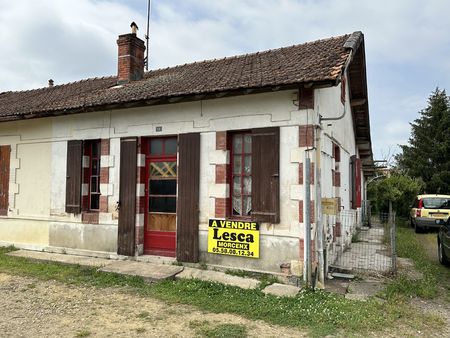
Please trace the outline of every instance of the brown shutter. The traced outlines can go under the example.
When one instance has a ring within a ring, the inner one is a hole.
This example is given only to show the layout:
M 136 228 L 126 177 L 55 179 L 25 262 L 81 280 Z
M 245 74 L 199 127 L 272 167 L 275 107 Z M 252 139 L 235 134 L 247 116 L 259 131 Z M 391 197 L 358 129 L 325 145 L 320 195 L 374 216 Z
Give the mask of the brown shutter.
M 8 212 L 9 190 L 10 168 L 10 150 L 11 150 L 10 146 L 0 146 L 0 216 L 7 216 Z
M 119 211 L 118 234 L 118 254 L 122 255 L 133 256 L 135 253 L 135 230 L 136 208 L 137 165 L 137 138 L 126 138 L 121 139 L 120 156 L 120 173 L 119 196 Z
M 200 160 L 200 133 L 191 133 L 189 134 L 183 134 L 179 135 L 179 152 L 178 175 L 177 223 L 177 260 L 185 262 L 198 262 L 199 256 L 199 245 L 198 241 L 199 231 L 199 182 Z
M 254 220 L 262 222 L 280 223 L 279 207 L 280 209 L 279 192 L 279 127 L 273 128 L 252 129 L 252 216 Z
M 82 163 L 83 145 L 83 141 L 77 140 L 68 141 L 67 152 L 67 162 L 66 185 L 66 213 L 73 213 L 77 214 L 81 212 L 81 196 L 82 174 Z

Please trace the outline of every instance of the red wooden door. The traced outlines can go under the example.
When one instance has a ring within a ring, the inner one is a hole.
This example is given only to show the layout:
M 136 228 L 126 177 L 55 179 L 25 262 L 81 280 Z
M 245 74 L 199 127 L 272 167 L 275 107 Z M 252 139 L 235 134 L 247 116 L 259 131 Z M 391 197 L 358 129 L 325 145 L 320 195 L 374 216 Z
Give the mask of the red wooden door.
M 144 235 L 144 253 L 154 255 L 175 257 L 176 253 L 176 211 L 177 189 L 177 137 L 171 137 L 169 138 L 154 138 L 148 139 L 147 145 L 146 168 L 146 186 L 145 190 L 146 200 L 145 228 Z

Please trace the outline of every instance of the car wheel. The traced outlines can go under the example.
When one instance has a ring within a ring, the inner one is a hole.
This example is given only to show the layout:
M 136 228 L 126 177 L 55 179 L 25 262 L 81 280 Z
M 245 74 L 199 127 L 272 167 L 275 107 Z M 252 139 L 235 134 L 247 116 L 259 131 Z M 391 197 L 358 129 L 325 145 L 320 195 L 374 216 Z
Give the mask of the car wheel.
M 442 245 L 441 241 L 438 241 L 438 254 L 439 262 L 443 265 L 449 265 L 450 262 L 444 251 L 444 249 Z
M 415 232 L 416 233 L 421 233 L 423 229 L 419 226 L 418 227 L 417 223 L 414 224 Z

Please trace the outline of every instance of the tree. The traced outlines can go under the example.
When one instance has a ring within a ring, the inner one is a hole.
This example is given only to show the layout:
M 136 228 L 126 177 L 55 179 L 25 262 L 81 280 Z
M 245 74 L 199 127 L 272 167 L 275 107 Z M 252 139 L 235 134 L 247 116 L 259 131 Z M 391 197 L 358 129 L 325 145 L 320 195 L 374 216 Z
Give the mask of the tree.
M 428 100 L 428 106 L 419 112 L 420 117 L 415 120 L 411 124 L 412 130 L 408 145 L 401 145 L 402 152 L 396 156 L 397 165 L 400 170 L 412 177 L 421 178 L 425 184 L 424 188 L 427 193 L 439 193 L 446 194 L 450 193 L 450 99 L 446 94 L 445 90 L 440 90 L 438 87 L 430 96 Z
M 372 181 L 368 186 L 368 196 L 375 208 L 375 211 L 382 212 L 388 212 L 389 208 L 389 201 L 392 201 L 393 208 L 400 216 L 408 216 L 411 204 L 416 196 L 420 192 L 423 187 L 424 183 L 419 179 L 412 178 L 406 175 L 394 172 L 391 176 L 376 181 Z

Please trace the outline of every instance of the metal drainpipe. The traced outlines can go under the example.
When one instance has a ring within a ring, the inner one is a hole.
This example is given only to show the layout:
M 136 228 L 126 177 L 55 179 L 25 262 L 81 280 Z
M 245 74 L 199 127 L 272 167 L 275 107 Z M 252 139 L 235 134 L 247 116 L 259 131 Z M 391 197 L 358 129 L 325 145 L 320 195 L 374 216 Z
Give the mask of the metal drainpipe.
M 305 263 L 304 270 L 304 280 L 307 286 L 311 286 L 311 244 L 310 246 L 311 238 L 311 233 L 310 210 L 310 161 L 308 149 L 305 152 L 305 166 L 304 173 L 305 171 L 304 187 L 305 191 L 304 202 L 305 217 L 304 222 L 305 233 L 304 234 L 304 259 Z
M 316 225 L 316 248 L 318 255 L 318 280 L 321 284 L 321 287 L 323 287 L 325 282 L 324 273 L 324 254 L 323 235 L 324 231 L 322 219 L 321 200 L 322 199 L 321 192 L 321 130 L 320 125 L 316 127 L 316 135 L 315 139 L 316 145 L 316 153 L 315 176 L 315 209 L 316 219 L 315 217 Z

